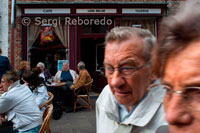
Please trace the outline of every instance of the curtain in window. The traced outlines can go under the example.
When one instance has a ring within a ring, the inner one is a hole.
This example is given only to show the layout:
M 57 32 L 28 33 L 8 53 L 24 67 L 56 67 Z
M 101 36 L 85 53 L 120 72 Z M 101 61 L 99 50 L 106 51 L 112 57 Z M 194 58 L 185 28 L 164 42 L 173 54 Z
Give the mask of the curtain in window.
M 58 37 L 62 43 L 65 47 L 66 48 L 68 48 L 68 39 L 69 29 L 68 24 L 67 26 L 64 22 L 64 24 L 56 25 L 58 26 L 54 27 L 54 31 L 55 33 Z
M 29 31 L 28 35 L 29 33 L 28 38 L 29 43 L 29 47 L 30 49 L 38 37 L 40 33 L 41 28 L 42 27 L 34 24 L 31 24 L 29 27 Z

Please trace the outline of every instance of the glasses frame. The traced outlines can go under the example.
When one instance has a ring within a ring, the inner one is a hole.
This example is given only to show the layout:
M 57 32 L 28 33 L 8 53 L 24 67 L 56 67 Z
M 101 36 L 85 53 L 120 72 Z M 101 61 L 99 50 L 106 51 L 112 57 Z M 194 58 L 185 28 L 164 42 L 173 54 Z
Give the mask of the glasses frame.
M 186 101 L 186 99 L 190 99 L 187 94 L 184 93 L 188 90 L 191 90 L 188 88 L 192 88 L 195 89 L 200 90 L 200 87 L 195 86 L 187 87 L 186 87 L 182 90 L 173 90 L 169 88 L 172 88 L 166 85 L 160 84 L 152 84 L 146 89 L 150 92 L 151 89 L 155 87 L 162 86 L 162 90 L 163 88 L 166 92 L 165 91 L 165 98 L 166 96 L 167 94 L 168 96 L 167 92 L 170 91 L 169 93 L 173 93 L 172 94 L 174 93 L 180 95 L 184 102 L 186 106 L 186 108 L 188 108 L 190 110 L 196 111 L 200 111 L 200 107 L 199 109 L 194 109 L 193 106 L 192 108 L 190 104 L 187 103 L 190 103 Z M 157 102 L 164 103 L 165 103 L 165 102 L 164 98 L 162 102 L 154 99 L 153 100 Z
M 118 67 L 114 68 L 110 67 L 112 69 L 112 73 L 108 75 L 111 77 L 112 77 L 112 76 L 115 71 L 119 71 L 120 75 L 125 78 L 131 78 L 135 73 L 136 72 L 143 68 L 144 67 L 148 65 L 149 65 L 150 62 L 148 61 L 147 63 L 139 67 Z M 122 70 L 126 68 L 133 69 L 135 69 L 135 71 L 133 71 L 130 75 L 126 75 L 122 74 Z M 106 74 L 106 70 L 107 70 L 105 66 L 105 64 L 103 68 L 104 68 L 104 72 L 101 73 L 105 73 L 104 74 L 107 78 Z

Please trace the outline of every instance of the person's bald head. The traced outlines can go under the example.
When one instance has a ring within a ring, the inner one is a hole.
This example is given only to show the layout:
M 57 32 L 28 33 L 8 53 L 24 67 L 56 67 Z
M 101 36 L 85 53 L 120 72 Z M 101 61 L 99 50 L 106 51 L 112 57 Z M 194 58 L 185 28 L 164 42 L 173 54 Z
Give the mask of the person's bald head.
M 69 69 L 68 63 L 64 62 L 63 65 L 62 70 L 64 71 L 68 71 Z

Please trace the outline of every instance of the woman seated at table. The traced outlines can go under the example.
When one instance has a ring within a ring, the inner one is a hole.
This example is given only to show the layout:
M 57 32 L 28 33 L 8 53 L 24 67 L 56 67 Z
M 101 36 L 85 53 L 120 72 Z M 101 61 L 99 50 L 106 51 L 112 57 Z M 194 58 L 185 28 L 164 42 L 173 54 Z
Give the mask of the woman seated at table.
M 41 71 L 42 72 L 38 75 L 43 78 L 44 82 L 47 82 L 49 78 L 50 80 L 51 76 L 51 75 L 49 71 L 47 71 L 49 70 L 45 68 L 45 64 L 41 62 L 40 62 L 35 66 L 38 67 L 39 67 Z
M 37 71 L 41 71 L 40 68 L 34 68 L 33 71 L 27 71 L 23 73 L 22 78 L 25 83 L 25 85 L 26 85 L 30 88 L 34 95 L 35 99 L 36 102 L 39 107 L 41 106 L 39 105 L 41 105 L 47 101 L 48 101 L 49 97 L 46 86 L 44 85 L 42 80 L 39 76 L 39 72 Z M 43 108 L 42 110 L 44 110 Z

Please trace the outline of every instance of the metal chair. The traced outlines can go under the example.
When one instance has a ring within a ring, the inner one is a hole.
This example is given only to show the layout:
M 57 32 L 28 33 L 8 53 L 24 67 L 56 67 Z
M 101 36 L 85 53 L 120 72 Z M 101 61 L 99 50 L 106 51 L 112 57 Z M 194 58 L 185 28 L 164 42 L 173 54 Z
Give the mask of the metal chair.
M 43 107 L 47 107 L 45 106 L 52 104 L 52 99 L 53 101 L 54 95 L 50 92 L 48 91 L 49 98 L 47 102 L 46 102 L 41 105 L 40 106 L 40 111 Z
M 83 86 L 84 87 L 76 88 L 73 90 L 75 98 L 74 96 L 74 113 L 76 110 L 76 108 L 89 108 L 91 112 L 92 110 L 92 108 L 89 95 L 89 91 L 92 86 L 93 80 L 93 79 L 88 83 Z M 81 105 L 77 106 L 77 102 L 78 98 L 83 104 L 84 105 Z M 84 91 L 84 94 L 81 93 Z
M 39 133 L 45 133 L 43 132 L 50 133 L 51 133 L 50 126 L 50 121 L 53 111 L 53 105 L 51 104 L 49 105 L 47 105 L 45 110 L 43 114 L 43 122 L 41 127 Z

